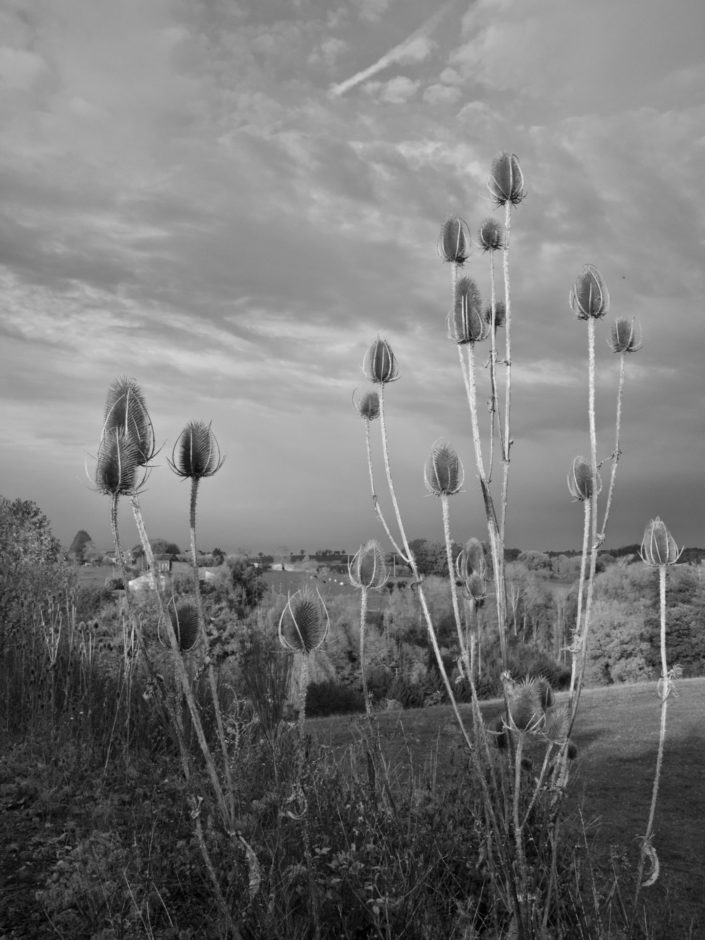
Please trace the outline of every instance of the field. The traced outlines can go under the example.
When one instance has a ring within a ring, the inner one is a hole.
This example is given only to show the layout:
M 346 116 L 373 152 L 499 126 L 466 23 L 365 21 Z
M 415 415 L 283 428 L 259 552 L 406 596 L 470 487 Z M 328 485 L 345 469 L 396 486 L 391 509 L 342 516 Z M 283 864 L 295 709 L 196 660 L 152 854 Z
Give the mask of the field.
M 84 933 L 79 920 L 67 931 L 67 922 L 51 924 L 35 893 L 58 887 L 57 862 L 69 858 L 69 848 L 92 830 L 103 833 L 102 851 L 109 853 L 131 827 L 156 825 L 175 811 L 165 782 L 179 774 L 175 761 L 153 767 L 134 765 L 126 775 L 112 779 L 93 769 L 82 778 L 66 777 L 67 755 L 56 754 L 48 743 L 45 750 L 4 742 L 0 762 L 0 807 L 3 817 L 3 838 L 0 853 L 0 938 L 89 937 L 113 938 L 120 935 L 113 930 Z M 587 838 L 596 850 L 594 857 L 607 861 L 611 848 L 636 858 L 636 838 L 644 831 L 654 770 L 659 705 L 654 682 L 636 685 L 586 691 L 573 738 L 579 747 L 571 799 L 571 815 L 583 814 Z M 661 875 L 655 886 L 645 889 L 655 938 L 705 937 L 705 901 L 702 890 L 705 879 L 705 731 L 701 717 L 705 711 L 705 680 L 682 680 L 671 705 L 663 778 L 659 799 L 655 842 L 661 865 Z M 457 773 L 459 734 L 447 707 L 435 707 L 414 711 L 380 713 L 378 719 L 385 754 L 392 768 L 416 767 L 434 767 L 438 777 Z M 347 761 L 346 746 L 359 736 L 362 720 L 332 717 L 307 722 L 312 739 L 323 749 Z M 74 878 L 67 902 L 82 911 L 101 908 L 96 900 L 117 889 L 107 876 L 96 883 L 95 871 L 110 871 L 108 864 Z M 485 717 L 490 721 L 500 710 L 499 700 L 484 704 Z M 189 883 L 181 886 L 187 905 Z M 153 936 L 183 936 L 169 932 Z

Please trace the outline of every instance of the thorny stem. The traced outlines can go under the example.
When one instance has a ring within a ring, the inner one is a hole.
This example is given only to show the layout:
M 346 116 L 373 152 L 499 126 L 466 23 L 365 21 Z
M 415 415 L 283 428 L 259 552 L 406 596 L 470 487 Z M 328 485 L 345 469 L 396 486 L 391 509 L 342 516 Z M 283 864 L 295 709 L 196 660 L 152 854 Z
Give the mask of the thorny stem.
M 503 453 L 503 463 L 502 502 L 500 528 L 501 543 L 504 547 L 505 528 L 508 499 L 510 453 L 512 444 L 510 436 L 511 394 L 511 301 L 509 265 L 509 255 L 511 224 L 511 203 L 508 199 L 505 205 L 505 219 L 506 239 L 503 254 L 503 268 L 505 303 L 505 362 L 506 366 L 505 383 Z
M 666 651 L 666 566 L 662 564 L 659 568 L 660 628 L 661 677 L 658 690 L 661 701 L 659 738 L 656 765 L 649 813 L 646 830 L 642 843 L 635 890 L 634 910 L 636 914 L 636 907 L 641 888 L 654 883 L 658 876 L 658 863 L 656 854 L 652 844 L 654 819 L 662 769 L 665 740 L 668 698 L 673 688 L 672 679 L 668 671 Z M 651 858 L 654 869 L 651 876 L 646 883 L 642 884 L 644 869 L 647 856 Z
M 233 783 L 222 715 L 218 694 L 214 668 L 209 656 L 208 644 L 200 585 L 197 552 L 196 530 L 197 502 L 199 483 L 199 477 L 192 477 L 189 520 L 190 524 L 190 542 L 194 584 L 194 595 L 200 632 L 208 665 L 207 669 L 210 693 L 214 709 L 218 737 L 222 755 L 224 772 L 227 788 L 228 806 L 231 820 L 235 818 L 234 792 Z
M 496 370 L 497 359 L 496 342 L 496 295 L 494 257 L 494 251 L 490 251 L 491 314 L 490 333 L 490 358 L 489 362 L 490 370 L 491 397 L 490 402 L 490 445 L 489 466 L 487 478 L 488 485 L 491 481 L 493 469 L 494 451 L 495 425 L 499 428 L 500 450 L 504 453 L 504 441 L 502 423 L 496 419 L 499 404 L 498 400 Z
M 513 805 L 513 822 L 516 857 L 519 878 L 518 891 L 518 905 L 521 919 L 523 922 L 527 904 L 527 867 L 523 839 L 523 830 L 520 818 L 521 775 L 524 740 L 524 734 L 519 732 L 515 755 Z
M 502 556 L 502 544 L 495 511 L 488 483 L 485 474 L 478 420 L 474 353 L 473 344 L 467 344 L 467 363 L 462 351 L 462 346 L 458 346 L 459 358 L 469 406 L 473 441 L 477 472 L 483 497 L 494 573 L 498 627 L 502 660 L 502 668 L 506 670 L 507 660 L 506 631 L 506 601 L 504 588 Z
M 620 446 L 620 440 L 622 405 L 625 376 L 625 353 L 620 353 L 620 366 L 617 398 L 615 443 L 614 452 L 612 456 L 612 463 L 609 486 L 602 525 L 599 535 L 599 540 L 600 544 L 604 544 L 607 524 L 612 503 L 617 469 L 621 453 Z

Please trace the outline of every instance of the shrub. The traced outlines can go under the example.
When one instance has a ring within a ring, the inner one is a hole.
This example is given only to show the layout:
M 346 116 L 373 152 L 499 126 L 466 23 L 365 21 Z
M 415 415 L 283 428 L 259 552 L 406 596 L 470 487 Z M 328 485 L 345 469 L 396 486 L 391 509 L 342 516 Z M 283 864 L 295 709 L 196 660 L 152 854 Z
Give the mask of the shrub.
M 311 683 L 308 688 L 306 702 L 306 714 L 310 717 L 323 717 L 328 715 L 364 712 L 364 701 L 361 691 L 355 689 L 335 681 L 326 681 L 317 683 Z

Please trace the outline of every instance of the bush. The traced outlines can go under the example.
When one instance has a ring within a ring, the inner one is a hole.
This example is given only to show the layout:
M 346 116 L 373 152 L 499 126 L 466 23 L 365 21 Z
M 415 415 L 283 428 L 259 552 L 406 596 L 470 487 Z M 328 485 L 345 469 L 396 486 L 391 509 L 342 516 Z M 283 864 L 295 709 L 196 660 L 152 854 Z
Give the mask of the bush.
M 311 683 L 308 688 L 306 702 L 306 713 L 308 717 L 323 717 L 328 715 L 364 712 L 364 699 L 361 691 L 334 681 Z

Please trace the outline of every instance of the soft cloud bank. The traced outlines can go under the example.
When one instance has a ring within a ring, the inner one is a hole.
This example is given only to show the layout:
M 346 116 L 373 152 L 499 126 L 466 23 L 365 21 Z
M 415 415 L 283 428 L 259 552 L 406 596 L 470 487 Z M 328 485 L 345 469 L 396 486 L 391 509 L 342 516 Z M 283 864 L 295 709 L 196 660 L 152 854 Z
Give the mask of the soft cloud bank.
M 680 542 L 705 545 L 704 518 L 697 497 L 703 454 L 704 385 L 701 375 L 704 215 L 698 187 L 705 143 L 705 73 L 700 48 L 705 12 L 696 0 L 580 4 L 573 0 L 447 2 L 430 16 L 422 0 L 369 0 L 332 7 L 319 0 L 208 3 L 35 0 L 6 4 L 0 12 L 0 117 L 2 121 L 0 243 L 3 423 L 0 456 L 3 494 L 36 499 L 66 543 L 80 527 L 108 546 L 107 508 L 82 470 L 96 447 L 105 389 L 117 374 L 131 374 L 142 384 L 166 451 L 188 419 L 211 420 L 228 460 L 201 498 L 204 544 L 351 548 L 380 533 L 369 504 L 361 428 L 350 402 L 364 351 L 377 334 L 390 338 L 403 376 L 388 392 L 390 435 L 397 480 L 411 535 L 439 536 L 438 505 L 424 496 L 422 469 L 429 447 L 440 434 L 453 441 L 468 468 L 467 492 L 455 497 L 454 537 L 482 533 L 482 511 L 473 481 L 469 426 L 455 350 L 444 334 L 451 281 L 434 248 L 442 218 L 459 211 L 475 229 L 492 210 L 485 184 L 491 157 L 501 148 L 519 154 L 530 192 L 512 223 L 515 443 L 508 543 L 527 548 L 575 546 L 581 525 L 564 486 L 567 465 L 586 445 L 585 335 L 566 305 L 571 282 L 587 260 L 598 265 L 611 289 L 614 315 L 640 317 L 646 345 L 630 365 L 625 402 L 624 450 L 609 544 L 638 541 L 646 520 L 659 513 Z M 150 531 L 179 541 L 186 529 L 186 493 L 165 466 L 158 466 L 143 501 Z M 601 338 L 599 419 L 605 457 L 609 457 L 617 367 Z M 468 269 L 488 293 L 488 262 L 476 248 Z

